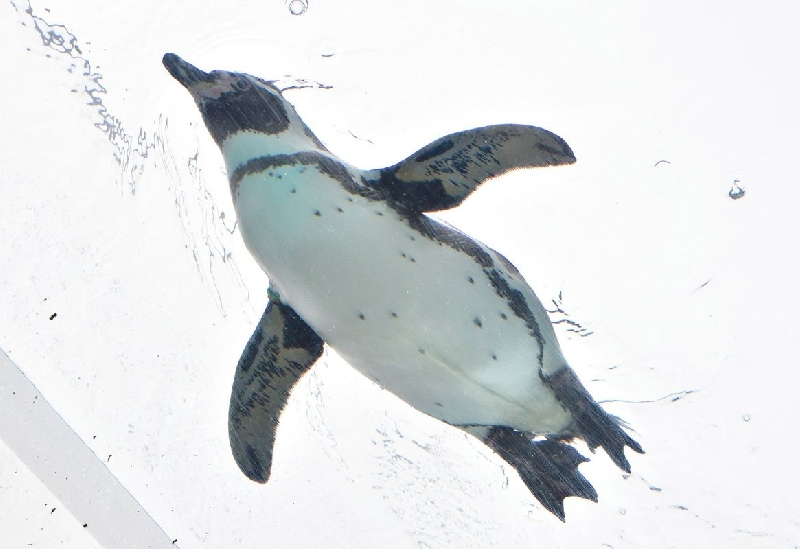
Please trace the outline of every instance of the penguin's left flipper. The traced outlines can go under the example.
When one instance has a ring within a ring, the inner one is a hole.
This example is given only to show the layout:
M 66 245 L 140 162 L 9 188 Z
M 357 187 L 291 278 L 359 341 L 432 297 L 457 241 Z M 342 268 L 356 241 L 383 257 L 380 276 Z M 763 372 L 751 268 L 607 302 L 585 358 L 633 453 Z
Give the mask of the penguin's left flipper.
M 561 520 L 565 521 L 564 498 L 572 496 L 584 498 L 596 502 L 597 494 L 595 490 L 577 468 L 581 463 L 589 461 L 570 445 L 559 441 L 550 439 L 532 440 L 533 434 L 517 431 L 509 427 L 495 426 L 490 428 L 482 440 L 516 470 L 527 487 L 540 503 Z
M 230 403 L 229 416 L 229 435 L 232 452 L 239 467 L 248 478 L 264 484 L 270 477 L 273 449 L 279 419 L 293 388 L 302 375 L 310 369 L 323 352 L 324 342 L 293 309 L 279 300 L 276 293 L 270 291 L 270 301 L 258 325 L 246 346 L 237 366 Z
M 533 126 L 506 124 L 477 128 L 445 136 L 427 145 L 396 165 L 378 170 L 365 171 L 365 184 L 379 190 L 389 201 L 408 213 L 417 213 L 449 209 L 459 204 L 484 181 L 514 169 L 571 164 L 576 160 L 572 151 L 563 139 L 549 131 Z

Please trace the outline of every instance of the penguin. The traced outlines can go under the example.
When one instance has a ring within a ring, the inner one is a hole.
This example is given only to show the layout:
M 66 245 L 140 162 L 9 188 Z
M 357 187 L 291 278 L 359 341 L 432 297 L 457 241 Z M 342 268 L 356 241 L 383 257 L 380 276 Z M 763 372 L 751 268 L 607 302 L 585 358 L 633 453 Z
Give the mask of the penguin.
M 600 446 L 621 470 L 631 472 L 624 447 L 643 454 L 642 447 L 625 432 L 622 421 L 606 413 L 588 392 L 564 358 L 545 308 L 517 269 L 505 256 L 427 213 L 453 208 L 465 200 L 481 183 L 514 169 L 573 164 L 576 158 L 564 139 L 540 127 L 512 124 L 481 127 L 440 137 L 390 168 L 360 170 L 332 154 L 302 120 L 274 82 L 242 73 L 223 71 L 204 72 L 170 52 L 162 58 L 167 71 L 192 94 L 210 134 L 222 152 L 241 234 L 246 246 L 269 279 L 268 304 L 236 367 L 229 410 L 229 435 L 233 457 L 243 473 L 255 482 L 268 482 L 279 419 L 293 388 L 321 356 L 327 343 L 355 369 L 418 410 L 479 439 L 509 464 L 543 507 L 565 522 L 564 499 L 571 496 L 597 501 L 597 492 L 577 468 L 587 460 L 569 442 L 581 438 L 593 452 Z

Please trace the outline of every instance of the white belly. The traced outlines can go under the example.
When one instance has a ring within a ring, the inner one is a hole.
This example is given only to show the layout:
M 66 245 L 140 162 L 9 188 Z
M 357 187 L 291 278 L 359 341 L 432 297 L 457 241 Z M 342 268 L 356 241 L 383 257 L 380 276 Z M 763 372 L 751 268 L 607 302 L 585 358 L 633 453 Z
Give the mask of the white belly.
M 559 432 L 570 418 L 539 379 L 539 346 L 524 323 L 495 292 L 480 265 L 466 254 L 424 236 L 410 228 L 389 205 L 352 195 L 311 166 L 289 166 L 246 177 L 240 182 L 236 202 L 239 224 L 246 244 L 287 303 L 356 369 L 424 413 L 453 424 L 505 425 L 540 433 Z M 533 292 L 524 287 L 529 305 L 545 317 L 539 324 L 546 342 L 545 364 L 563 361 L 550 324 Z

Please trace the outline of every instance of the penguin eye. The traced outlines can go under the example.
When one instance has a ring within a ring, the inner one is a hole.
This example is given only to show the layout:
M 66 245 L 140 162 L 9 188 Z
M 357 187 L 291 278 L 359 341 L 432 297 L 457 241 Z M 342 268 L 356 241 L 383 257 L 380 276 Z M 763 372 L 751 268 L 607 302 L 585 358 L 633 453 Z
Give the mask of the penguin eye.
M 236 80 L 232 85 L 236 90 L 244 92 L 250 89 L 251 83 L 246 78 L 242 78 Z

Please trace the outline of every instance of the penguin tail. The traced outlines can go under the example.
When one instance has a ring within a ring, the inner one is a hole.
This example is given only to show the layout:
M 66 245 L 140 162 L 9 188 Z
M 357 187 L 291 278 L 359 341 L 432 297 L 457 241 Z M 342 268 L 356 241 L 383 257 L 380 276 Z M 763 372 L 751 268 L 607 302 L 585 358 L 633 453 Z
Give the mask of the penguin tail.
M 561 404 L 571 413 L 572 423 L 565 434 L 583 439 L 593 452 L 598 447 L 602 447 L 617 466 L 624 471 L 630 473 L 631 469 L 624 452 L 626 446 L 640 454 L 645 453 L 641 446 L 623 430 L 624 422 L 618 418 L 605 412 L 602 408 L 589 394 L 570 367 L 565 367 L 550 376 L 541 375 L 541 379 L 553 392 Z
M 521 479 L 538 501 L 549 511 L 565 522 L 564 499 L 571 496 L 579 497 L 597 502 L 597 494 L 594 488 L 577 469 L 580 464 L 589 460 L 571 446 L 561 441 L 549 439 L 534 440 L 531 433 L 517 431 L 509 427 L 493 426 L 482 440 L 518 472 Z

